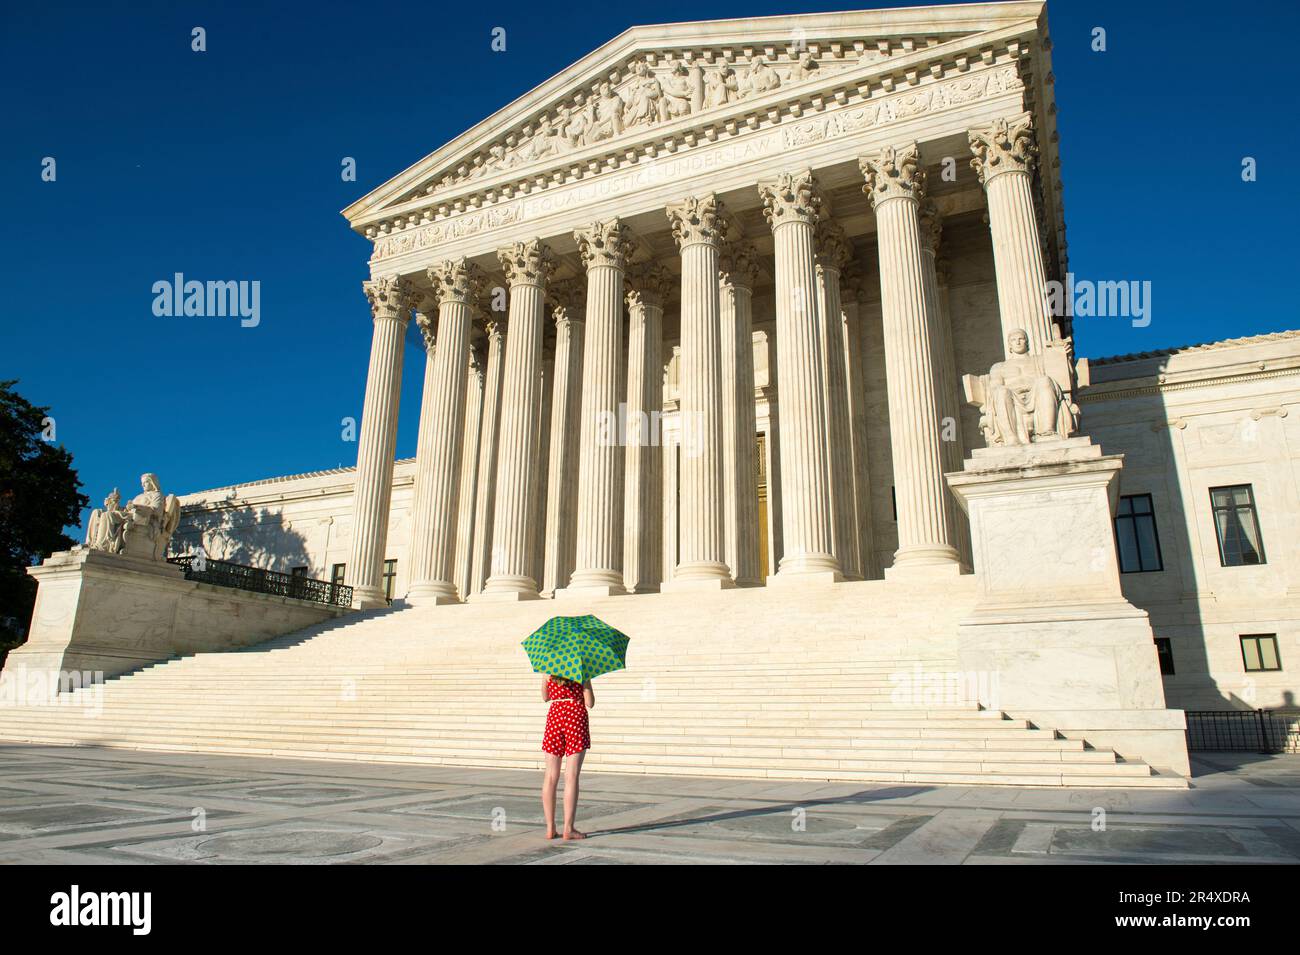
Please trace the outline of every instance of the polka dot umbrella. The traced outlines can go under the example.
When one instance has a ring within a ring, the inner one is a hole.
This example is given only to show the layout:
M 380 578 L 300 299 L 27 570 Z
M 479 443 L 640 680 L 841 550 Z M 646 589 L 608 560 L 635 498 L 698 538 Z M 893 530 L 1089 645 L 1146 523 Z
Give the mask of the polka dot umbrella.
M 624 667 L 629 638 L 593 615 L 570 617 L 553 617 L 521 643 L 535 672 L 565 677 L 578 683 Z

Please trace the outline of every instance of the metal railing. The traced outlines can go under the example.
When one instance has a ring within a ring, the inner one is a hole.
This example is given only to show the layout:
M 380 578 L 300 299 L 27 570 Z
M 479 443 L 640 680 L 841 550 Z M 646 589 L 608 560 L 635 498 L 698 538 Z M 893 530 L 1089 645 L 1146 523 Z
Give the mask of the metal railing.
M 350 586 L 223 561 L 187 555 L 169 558 L 169 562 L 183 567 L 186 579 L 214 585 L 296 599 L 333 606 L 351 607 L 354 589 Z
M 1300 753 L 1300 713 L 1259 710 L 1186 711 L 1188 750 L 1193 751 L 1244 751 L 1264 753 Z

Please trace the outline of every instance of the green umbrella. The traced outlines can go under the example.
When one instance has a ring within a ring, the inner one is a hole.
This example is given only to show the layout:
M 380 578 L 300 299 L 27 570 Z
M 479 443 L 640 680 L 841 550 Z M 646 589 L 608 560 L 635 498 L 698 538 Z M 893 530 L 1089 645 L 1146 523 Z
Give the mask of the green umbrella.
M 559 676 L 579 682 L 623 668 L 629 638 L 592 615 L 574 617 L 553 617 L 522 642 L 534 671 Z

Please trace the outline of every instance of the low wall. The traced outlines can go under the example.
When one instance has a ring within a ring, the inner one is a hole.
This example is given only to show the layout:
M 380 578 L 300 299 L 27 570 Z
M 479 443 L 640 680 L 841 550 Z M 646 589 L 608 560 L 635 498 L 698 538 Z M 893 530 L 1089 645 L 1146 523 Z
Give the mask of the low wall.
M 106 678 L 179 655 L 224 650 L 251 645 L 343 615 L 350 610 L 185 580 L 183 570 L 172 564 L 80 549 L 55 554 L 29 572 L 39 583 L 28 641 L 9 653 L 4 670 L 101 672 Z

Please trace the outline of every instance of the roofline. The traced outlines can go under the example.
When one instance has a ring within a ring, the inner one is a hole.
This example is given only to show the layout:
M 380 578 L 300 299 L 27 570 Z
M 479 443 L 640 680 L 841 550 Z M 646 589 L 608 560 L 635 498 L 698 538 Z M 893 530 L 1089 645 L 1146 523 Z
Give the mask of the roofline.
M 469 146 L 474 133 L 496 129 L 520 104 L 531 98 L 557 94 L 584 82 L 583 74 L 644 40 L 671 41 L 677 38 L 706 43 L 715 33 L 760 33 L 775 20 L 788 29 L 792 23 L 806 29 L 843 28 L 845 17 L 866 17 L 866 21 L 853 23 L 854 33 L 866 29 L 901 32 L 930 29 L 939 26 L 988 30 L 990 20 L 1002 21 L 997 28 L 1030 21 L 1037 23 L 1046 6 L 1046 0 L 1012 0 L 1008 2 L 949 4 L 915 7 L 846 11 L 704 21 L 692 21 L 631 27 L 543 82 L 518 97 L 344 208 L 340 213 L 352 224 L 414 185 L 433 168 Z

